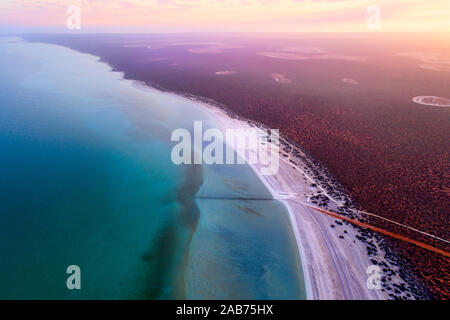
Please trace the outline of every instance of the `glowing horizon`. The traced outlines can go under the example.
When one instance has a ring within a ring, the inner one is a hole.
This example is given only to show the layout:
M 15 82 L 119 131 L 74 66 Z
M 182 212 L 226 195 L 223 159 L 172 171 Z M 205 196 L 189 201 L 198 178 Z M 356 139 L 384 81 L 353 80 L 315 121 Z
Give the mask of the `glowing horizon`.
M 380 7 L 381 19 L 381 29 L 376 30 L 385 32 L 432 31 L 450 31 L 450 1 L 446 0 L 425 1 L 421 0 L 245 0 L 121 0 L 114 1 L 106 0 L 42 0 L 38 1 L 28 0 L 0 0 L 0 30 L 18 31 L 23 32 L 49 30 L 64 30 L 68 15 L 66 11 L 71 4 L 81 8 L 82 32 L 127 32 L 192 32 L 201 31 L 214 32 L 218 31 L 241 32 L 357 32 L 371 31 L 366 24 L 369 14 L 367 8 L 374 5 Z

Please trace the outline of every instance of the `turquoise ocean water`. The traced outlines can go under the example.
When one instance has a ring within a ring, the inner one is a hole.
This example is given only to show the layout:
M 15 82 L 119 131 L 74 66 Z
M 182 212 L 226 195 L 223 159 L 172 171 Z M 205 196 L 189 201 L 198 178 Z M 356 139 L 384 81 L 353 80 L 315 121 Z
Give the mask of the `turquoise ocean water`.
M 300 261 L 285 207 L 279 202 L 272 200 L 222 200 L 194 198 L 198 191 L 209 196 L 245 194 L 251 197 L 267 198 L 269 193 L 248 166 L 175 166 L 170 159 L 172 131 L 177 128 L 192 129 L 194 120 L 202 120 L 204 127 L 215 127 L 214 121 L 191 101 L 127 81 L 95 57 L 58 46 L 24 42 L 18 39 L 0 37 L 0 299 L 150 299 L 197 298 L 300 299 L 305 297 Z M 77 264 L 81 269 L 81 290 L 68 290 L 66 286 L 66 267 Z

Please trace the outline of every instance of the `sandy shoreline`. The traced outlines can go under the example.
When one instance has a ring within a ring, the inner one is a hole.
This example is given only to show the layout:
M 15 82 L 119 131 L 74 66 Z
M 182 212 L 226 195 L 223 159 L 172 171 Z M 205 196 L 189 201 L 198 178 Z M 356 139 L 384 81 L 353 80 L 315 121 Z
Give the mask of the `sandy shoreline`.
M 373 264 L 367 254 L 365 244 L 356 238 L 357 233 L 355 229 L 350 226 L 346 227 L 346 237 L 350 237 L 354 241 L 346 244 L 336 233 L 336 228 L 329 227 L 335 222 L 334 218 L 318 213 L 306 204 L 311 196 L 315 194 L 319 188 L 326 194 L 325 190 L 318 186 L 315 191 L 311 189 L 310 184 L 317 182 L 305 172 L 293 167 L 290 159 L 279 156 L 280 162 L 279 172 L 275 175 L 266 176 L 261 173 L 261 168 L 257 165 L 250 165 L 255 173 L 270 192 L 274 199 L 280 200 L 286 206 L 299 253 L 303 272 L 306 295 L 307 299 L 313 300 L 322 299 L 389 299 L 388 293 L 381 290 L 368 290 L 366 283 L 368 276 L 366 272 L 367 267 Z M 220 130 L 239 128 L 253 128 L 249 121 L 238 119 L 232 116 L 223 108 L 212 101 L 198 97 L 174 93 L 157 87 L 149 86 L 154 89 L 163 91 L 168 94 L 192 100 L 215 120 Z M 136 80 L 132 80 L 136 86 L 146 89 L 149 85 Z M 290 155 L 294 160 L 299 160 L 295 155 Z M 119 72 L 123 79 L 125 73 Z M 111 67 L 113 72 L 118 72 Z
M 324 215 L 307 206 L 310 197 L 313 193 L 310 186 L 312 180 L 307 179 L 299 170 L 294 168 L 289 161 L 280 156 L 280 168 L 278 174 L 270 176 L 261 175 L 261 168 L 257 165 L 250 165 L 271 193 L 274 198 L 283 202 L 287 209 L 297 244 L 304 274 L 306 295 L 308 299 L 389 299 L 387 292 L 367 288 L 367 267 L 373 264 L 367 254 L 365 244 L 356 238 L 357 232 L 352 226 L 345 226 L 345 235 L 343 240 L 336 232 L 339 226 L 331 227 L 335 222 L 334 218 Z M 220 130 L 236 128 L 251 128 L 250 124 L 242 120 L 231 118 L 224 110 L 200 101 L 196 101 L 205 109 L 217 123 Z
M 386 258 L 386 253 L 380 243 L 369 237 L 369 241 L 360 240 L 362 233 L 347 223 L 341 223 L 333 218 L 315 211 L 309 206 L 310 200 L 320 192 L 328 196 L 327 192 L 308 170 L 308 164 L 301 164 L 302 159 L 294 154 L 280 156 L 280 169 L 277 175 L 269 176 L 261 175 L 261 168 L 256 165 L 252 165 L 253 170 L 271 193 L 274 199 L 282 201 L 287 209 L 300 256 L 305 282 L 306 295 L 308 299 L 386 299 L 393 298 L 391 289 L 379 289 L 371 290 L 367 288 L 367 267 L 373 265 L 373 259 L 377 260 L 379 265 L 383 263 L 387 270 L 395 270 L 396 274 L 386 274 L 390 287 L 405 283 L 397 274 L 400 266 L 394 266 Z M 215 120 L 221 130 L 232 128 L 252 128 L 251 121 L 241 120 L 233 117 L 219 105 L 209 100 L 173 92 L 135 80 L 130 80 L 143 89 L 150 87 L 175 96 L 193 100 Z M 111 72 L 118 72 L 123 80 L 125 72 L 119 72 L 96 56 L 90 55 L 111 68 Z M 369 246 L 376 249 L 377 254 L 373 255 L 368 254 Z M 340 205 L 339 201 L 330 197 L 335 207 Z M 402 292 L 402 298 L 411 298 L 408 293 L 406 297 Z M 316 182 L 318 186 L 312 187 Z
M 311 165 L 302 162 L 301 156 L 307 157 L 302 151 L 296 150 L 297 154 L 287 154 L 283 150 L 284 143 L 288 143 L 281 136 L 280 153 L 279 157 L 280 165 L 278 173 L 271 176 L 263 175 L 259 165 L 250 165 L 255 173 L 270 192 L 273 198 L 282 202 L 286 207 L 298 250 L 302 269 L 307 300 L 384 300 L 397 298 L 408 299 L 413 299 L 415 295 L 411 291 L 403 290 L 398 294 L 393 294 L 394 288 L 407 286 L 404 279 L 399 276 L 399 271 L 402 267 L 395 261 L 388 259 L 381 240 L 367 234 L 363 234 L 347 222 L 338 221 L 334 218 L 318 212 L 310 207 L 321 207 L 315 201 L 310 200 L 325 195 L 331 203 L 332 210 L 343 209 L 344 200 L 336 200 L 336 193 L 341 195 L 338 187 L 336 192 L 331 192 L 314 177 L 315 168 L 310 173 Z M 225 107 L 211 100 L 186 94 L 181 94 L 163 90 L 165 93 L 193 101 L 214 120 L 224 135 L 226 129 L 233 129 L 256 128 L 252 121 L 237 118 L 227 111 Z M 374 258 L 383 270 L 382 274 L 384 282 L 388 279 L 389 287 L 384 283 L 377 289 L 369 289 L 367 283 L 369 276 L 367 268 L 374 265 Z M 147 85 L 135 80 L 137 86 L 147 87 Z M 369 247 L 372 254 L 368 255 Z

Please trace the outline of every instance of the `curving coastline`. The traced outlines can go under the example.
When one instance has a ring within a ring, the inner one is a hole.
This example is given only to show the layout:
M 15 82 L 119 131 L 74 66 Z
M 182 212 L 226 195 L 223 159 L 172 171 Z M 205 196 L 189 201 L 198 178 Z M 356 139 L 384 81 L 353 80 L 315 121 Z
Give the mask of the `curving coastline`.
M 398 258 L 385 243 L 381 236 L 368 230 L 353 226 L 347 222 L 341 222 L 329 216 L 321 214 L 308 205 L 310 201 L 318 206 L 333 210 L 348 211 L 353 205 L 336 181 L 329 177 L 325 169 L 321 167 L 302 150 L 281 136 L 280 171 L 272 176 L 263 175 L 259 165 L 249 165 L 276 201 L 281 201 L 287 209 L 301 262 L 307 299 L 312 300 L 374 300 L 397 299 L 421 299 L 427 296 L 422 287 L 416 283 L 407 266 L 398 260 Z M 224 135 L 226 129 L 250 128 L 263 126 L 251 120 L 238 117 L 221 104 L 207 98 L 172 92 L 156 85 L 150 85 L 134 80 L 141 86 L 163 91 L 171 95 L 193 101 L 214 120 Z M 369 290 L 367 282 L 369 276 L 367 267 L 377 264 L 386 271 L 382 278 L 382 288 Z M 384 284 L 389 279 L 393 286 Z
M 310 163 L 303 163 L 305 155 L 296 150 L 286 158 L 280 156 L 281 164 L 279 173 L 273 176 L 262 176 L 257 165 L 251 166 L 255 172 L 271 193 L 274 199 L 282 201 L 288 209 L 290 219 L 297 244 L 305 278 L 307 299 L 384 299 L 393 298 L 392 294 L 387 291 L 368 289 L 366 283 L 368 276 L 366 272 L 368 266 L 373 265 L 373 257 L 369 256 L 366 248 L 367 244 L 377 252 L 376 258 L 380 264 L 385 265 L 390 270 L 396 270 L 392 276 L 397 282 L 403 286 L 403 280 L 397 276 L 400 266 L 393 265 L 383 257 L 388 256 L 383 250 L 382 245 L 373 239 L 373 235 L 362 237 L 359 230 L 341 223 L 336 223 L 335 219 L 317 213 L 305 204 L 316 197 L 321 200 L 317 193 L 324 190 L 312 177 L 315 170 Z M 185 97 L 196 102 L 216 120 L 222 130 L 229 128 L 240 128 L 255 125 L 251 122 L 230 116 L 232 114 L 217 106 L 213 102 L 186 95 Z M 414 294 L 406 293 L 403 298 L 412 298 Z M 342 235 L 335 234 L 338 228 Z M 303 172 L 299 170 L 299 166 L 303 168 Z M 171 93 L 179 97 L 180 94 Z
M 397 256 L 385 244 L 383 239 L 379 234 L 354 226 L 347 222 L 341 222 L 331 217 L 317 212 L 313 207 L 322 207 L 332 210 L 347 212 L 351 216 L 351 201 L 337 183 L 327 176 L 327 172 L 322 168 L 316 167 L 304 152 L 281 137 L 280 171 L 272 176 L 262 175 L 260 165 L 250 165 L 271 194 L 273 198 L 279 200 L 286 206 L 298 249 L 304 275 L 307 300 L 370 300 L 393 299 L 420 299 L 427 296 L 413 278 L 407 266 L 398 260 Z M 241 119 L 230 112 L 223 106 L 205 98 L 185 95 L 187 98 L 195 101 L 216 120 L 220 130 L 255 127 L 260 125 L 246 119 Z M 368 266 L 378 265 L 385 270 L 381 279 L 383 283 L 379 289 L 369 289 L 367 282 L 369 277 Z M 385 284 L 388 279 L 392 284 L 393 289 Z
M 297 183 L 298 173 L 286 161 L 281 161 L 278 174 L 271 176 L 265 176 L 261 174 L 261 167 L 257 165 L 252 165 L 253 170 L 271 193 L 274 199 L 282 201 L 288 210 L 290 219 L 301 259 L 304 276 L 307 299 L 387 299 L 388 295 L 379 290 L 368 290 L 366 286 L 367 275 L 365 271 L 367 266 L 371 264 L 363 246 L 355 243 L 351 249 L 345 248 L 341 239 L 332 234 L 329 225 L 333 223 L 334 219 L 318 214 L 302 203 L 306 195 L 310 193 L 306 185 Z M 216 119 L 220 129 L 251 127 L 249 123 L 241 120 L 229 117 L 225 111 L 200 101 L 200 105 Z
M 304 298 L 295 244 L 285 230 L 290 229 L 285 208 L 277 201 L 234 201 L 227 204 L 225 200 L 199 200 L 195 197 L 205 185 L 214 193 L 224 186 L 229 189 L 243 187 L 257 195 L 264 193 L 269 200 L 270 195 L 249 166 L 233 166 L 215 174 L 209 174 L 211 167 L 193 166 L 179 167 L 171 162 L 171 133 L 177 128 L 190 128 L 195 121 L 202 120 L 207 128 L 215 122 L 194 102 L 153 89 L 132 80 L 123 80 L 123 73 L 119 73 L 93 55 L 82 54 L 62 46 L 22 43 L 10 46 L 8 41 L 2 53 L 13 68 L 6 69 L 3 79 L 10 83 L 12 96 L 17 92 L 30 98 L 22 105 L 5 97 L 5 111 L 30 110 L 26 103 L 47 96 L 40 108 L 40 116 L 33 116 L 34 123 L 42 123 L 51 118 L 50 130 L 57 129 L 61 118 L 55 115 L 55 109 L 63 111 L 65 128 L 53 134 L 59 139 L 76 132 L 85 138 L 75 148 L 71 140 L 58 144 L 56 161 L 46 145 L 47 161 L 42 161 L 42 169 L 49 162 L 62 170 L 63 174 L 55 174 L 61 184 L 75 186 L 81 182 L 68 183 L 67 173 L 78 166 L 67 158 L 82 159 L 83 169 L 73 176 L 86 177 L 88 186 L 81 188 L 89 200 L 81 193 L 73 193 L 71 188 L 65 189 L 63 203 L 52 197 L 59 194 L 61 186 L 55 190 L 40 182 L 47 180 L 46 176 L 36 180 L 44 192 L 43 201 L 58 209 L 51 212 L 56 219 L 41 219 L 46 222 L 39 229 L 33 224 L 23 225 L 13 218 L 22 218 L 23 210 L 7 210 L 13 223 L 2 225 L 4 243 L 34 232 L 39 239 L 44 228 L 50 234 L 46 246 L 42 247 L 40 241 L 33 241 L 39 249 L 28 244 L 10 248 L 21 255 L 2 251 L 8 260 L 2 267 L 3 274 L 13 281 L 5 281 L 0 295 L 10 298 L 13 288 L 20 287 L 15 293 L 18 298 L 59 298 L 196 299 L 293 299 Z M 86 283 L 81 294 L 75 295 L 60 285 L 59 278 L 50 281 L 39 276 L 45 272 L 54 273 L 65 269 L 63 259 L 78 263 L 91 274 L 95 281 Z M 85 166 L 90 155 L 71 153 L 73 149 L 103 150 L 106 144 L 115 151 L 107 148 L 107 156 L 96 157 L 87 172 Z M 25 259 L 32 275 L 21 282 L 13 282 L 17 274 L 15 259 Z M 15 161 L 20 165 L 8 164 L 3 168 L 12 173 L 23 170 L 19 160 L 27 148 L 10 149 L 6 149 L 20 154 Z M 51 234 L 59 231 L 64 239 L 71 238 L 72 247 L 58 245 L 65 241 Z M 57 82 L 74 67 L 78 70 L 76 76 L 67 78 L 65 83 Z M 34 205 L 29 210 L 45 217 L 47 209 Z M 32 259 L 37 251 L 57 262 L 50 265 L 47 259 Z M 29 69 L 16 67 L 31 62 L 37 67 L 31 75 Z M 38 194 L 34 189 L 20 194 L 27 199 Z M 61 146 L 67 146 L 70 157 L 61 157 Z M 24 75 L 15 83 L 9 72 Z M 79 99 L 58 99 L 63 93 Z M 118 266 L 106 272 L 103 264 Z M 75 117 L 80 127 L 69 126 Z M 12 129 L 11 139 L 17 144 L 17 136 Z M 27 127 L 19 121 L 16 127 L 22 130 Z M 86 207 L 74 207 L 80 200 Z M 62 226 L 65 221 L 71 228 L 65 230 Z M 102 173 L 96 180 L 93 174 L 98 171 Z M 11 174 L 10 181 L 18 180 Z M 11 228 L 16 223 L 20 230 Z M 5 206 L 13 206 L 6 200 Z
M 341 222 L 331 217 L 319 213 L 307 204 L 311 201 L 328 209 L 331 201 L 331 210 L 340 210 L 345 212 L 351 206 L 351 201 L 333 179 L 329 177 L 325 169 L 317 165 L 308 155 L 280 136 L 282 153 L 279 157 L 280 161 L 280 170 L 276 175 L 270 176 L 263 175 L 259 165 L 249 165 L 265 186 L 275 200 L 281 201 L 287 209 L 301 262 L 307 299 L 312 300 L 374 300 L 397 299 L 420 299 L 427 296 L 422 287 L 416 283 L 406 265 L 402 264 L 394 253 L 386 246 L 382 237 L 374 232 L 353 226 L 347 222 Z M 226 129 L 250 128 L 263 126 L 251 120 L 239 118 L 221 104 L 207 98 L 172 92 L 156 85 L 151 85 L 135 80 L 141 86 L 163 91 L 171 95 L 193 101 L 214 120 L 224 135 Z M 389 279 L 393 287 L 383 284 L 381 289 L 368 289 L 367 281 L 369 276 L 367 267 L 378 265 L 386 271 L 382 278 L 383 283 Z M 325 184 L 321 183 L 324 175 Z M 338 228 L 341 234 L 337 234 Z

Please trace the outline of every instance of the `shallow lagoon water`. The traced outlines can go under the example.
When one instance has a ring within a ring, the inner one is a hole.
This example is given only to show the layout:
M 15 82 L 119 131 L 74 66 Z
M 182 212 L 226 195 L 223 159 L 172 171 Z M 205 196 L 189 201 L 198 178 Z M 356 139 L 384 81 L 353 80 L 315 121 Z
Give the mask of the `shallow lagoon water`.
M 241 298 L 255 299 L 304 298 L 303 280 L 298 253 L 284 206 L 275 200 L 219 200 L 194 198 L 198 191 L 234 195 L 233 184 L 223 184 L 223 178 L 230 179 L 237 185 L 245 185 L 249 195 L 267 198 L 269 193 L 248 166 L 176 166 L 169 160 L 173 144 L 170 140 L 171 132 L 178 127 L 192 130 L 194 120 L 202 120 L 204 128 L 215 127 L 215 122 L 192 101 L 145 87 L 127 80 L 94 57 L 59 46 L 25 42 L 9 38 L 0 38 L 0 241 L 0 298 L 39 299 L 106 299 Z M 66 267 L 77 264 L 81 269 L 81 290 L 68 290 L 66 286 Z

